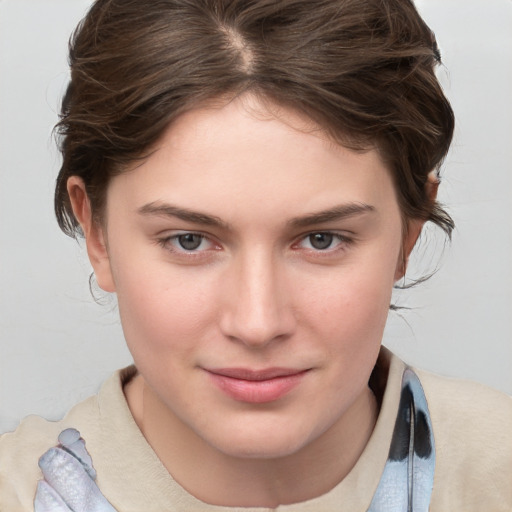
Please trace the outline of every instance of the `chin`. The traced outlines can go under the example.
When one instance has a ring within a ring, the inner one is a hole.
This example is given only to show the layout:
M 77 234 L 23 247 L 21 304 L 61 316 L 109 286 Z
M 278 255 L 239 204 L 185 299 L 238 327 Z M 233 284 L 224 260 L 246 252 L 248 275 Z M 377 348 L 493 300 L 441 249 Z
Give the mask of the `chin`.
M 312 436 L 307 433 L 293 432 L 289 427 L 281 426 L 276 426 L 271 429 L 262 429 L 257 432 L 239 430 L 235 433 L 231 428 L 228 435 L 212 438 L 210 434 L 206 440 L 213 448 L 231 457 L 251 459 L 267 459 L 280 458 L 290 456 L 298 452 L 308 444 L 311 440 Z
M 218 449 L 220 448 L 223 453 L 231 457 L 245 459 L 276 459 L 291 456 L 299 451 L 302 445 L 292 446 L 288 442 L 278 443 L 272 443 L 269 445 L 268 440 L 258 441 L 253 439 L 245 443 L 238 444 L 234 446 L 231 442 L 227 447 L 215 447 Z

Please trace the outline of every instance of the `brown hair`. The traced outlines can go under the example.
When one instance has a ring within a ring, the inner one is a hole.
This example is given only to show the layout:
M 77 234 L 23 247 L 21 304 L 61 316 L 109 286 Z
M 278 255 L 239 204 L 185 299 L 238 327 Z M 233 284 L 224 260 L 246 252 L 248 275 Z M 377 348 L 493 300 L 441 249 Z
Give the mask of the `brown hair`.
M 424 189 L 429 172 L 438 169 L 449 148 L 454 124 L 453 113 L 434 74 L 434 66 L 441 61 L 434 37 L 410 0 L 97 0 L 77 28 L 70 43 L 71 80 L 63 101 L 61 119 L 57 126 L 63 160 L 56 187 L 55 208 L 59 224 L 66 234 L 75 235 L 81 231 L 73 215 L 66 189 L 67 178 L 75 174 L 84 180 L 94 213 L 100 220 L 109 180 L 129 163 L 144 156 L 176 117 L 205 101 L 250 91 L 264 99 L 299 110 L 315 121 L 337 140 L 358 149 L 377 146 L 392 172 L 403 217 L 431 220 L 449 234 L 453 227 L 453 219 L 436 203 L 432 203 Z

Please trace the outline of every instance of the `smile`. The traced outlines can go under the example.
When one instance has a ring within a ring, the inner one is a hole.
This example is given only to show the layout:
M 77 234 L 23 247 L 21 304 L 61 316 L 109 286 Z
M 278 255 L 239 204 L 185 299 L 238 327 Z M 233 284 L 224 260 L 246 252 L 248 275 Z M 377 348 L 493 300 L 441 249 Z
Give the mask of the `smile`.
M 275 401 L 283 397 L 300 384 L 300 383 L 309 370 L 303 370 L 280 368 L 273 368 L 257 371 L 240 368 L 228 368 L 222 369 L 206 370 L 215 385 L 222 391 L 230 397 L 237 401 L 252 403 L 265 403 Z

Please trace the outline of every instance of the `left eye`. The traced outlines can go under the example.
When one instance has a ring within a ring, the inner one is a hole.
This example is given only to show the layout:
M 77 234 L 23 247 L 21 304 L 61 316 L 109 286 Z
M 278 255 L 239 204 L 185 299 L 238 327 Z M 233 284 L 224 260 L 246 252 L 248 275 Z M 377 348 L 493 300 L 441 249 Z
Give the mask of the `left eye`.
M 344 237 L 340 235 L 334 233 L 326 232 L 316 232 L 310 234 L 303 238 L 299 245 L 303 248 L 316 250 L 321 251 L 333 248 L 345 241 Z

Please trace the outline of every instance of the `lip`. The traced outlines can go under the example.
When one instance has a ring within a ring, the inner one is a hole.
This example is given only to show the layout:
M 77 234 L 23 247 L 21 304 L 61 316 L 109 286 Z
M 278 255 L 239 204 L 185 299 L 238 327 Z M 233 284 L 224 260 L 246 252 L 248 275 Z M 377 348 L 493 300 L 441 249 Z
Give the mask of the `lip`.
M 285 368 L 271 368 L 259 370 L 255 370 L 243 368 L 221 368 L 206 370 L 214 384 L 222 391 L 236 401 L 251 403 L 265 403 L 275 401 L 283 397 L 299 385 L 309 369 L 304 370 Z

